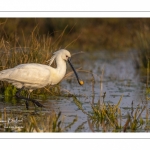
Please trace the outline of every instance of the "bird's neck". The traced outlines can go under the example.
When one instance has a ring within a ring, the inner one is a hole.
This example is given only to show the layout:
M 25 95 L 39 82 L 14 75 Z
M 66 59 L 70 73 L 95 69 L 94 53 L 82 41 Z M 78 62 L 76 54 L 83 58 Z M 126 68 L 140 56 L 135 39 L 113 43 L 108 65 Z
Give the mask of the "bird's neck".
M 58 58 L 56 58 L 56 62 L 57 66 L 56 68 L 57 72 L 63 76 L 66 74 L 66 63 L 62 58 L 61 60 L 58 56 Z

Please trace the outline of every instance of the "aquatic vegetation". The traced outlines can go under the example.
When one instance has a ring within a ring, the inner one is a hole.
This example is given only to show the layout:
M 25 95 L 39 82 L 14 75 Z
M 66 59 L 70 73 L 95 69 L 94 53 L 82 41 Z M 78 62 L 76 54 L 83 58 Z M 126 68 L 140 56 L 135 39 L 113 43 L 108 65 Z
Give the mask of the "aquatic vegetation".
M 142 108 L 141 109 L 139 105 L 134 111 L 133 108 L 131 108 L 132 110 L 131 114 L 128 113 L 126 121 L 123 127 L 123 131 L 126 132 L 128 131 L 131 132 L 139 131 L 145 129 L 145 128 L 147 125 L 146 121 L 144 121 L 145 119 L 141 116 L 146 107 L 145 106 Z
M 120 103 L 122 99 L 122 96 L 116 105 L 114 105 L 107 103 L 101 103 L 99 102 L 95 104 L 91 104 L 92 110 L 90 115 L 89 113 L 89 120 L 91 120 L 93 125 L 95 125 L 97 127 L 100 125 L 104 126 L 106 129 L 106 126 L 112 127 L 113 129 L 117 129 L 116 130 L 121 128 L 121 109 L 119 107 Z
M 14 86 L 10 85 L 8 85 L 4 91 L 4 95 L 7 96 L 12 96 L 10 97 L 15 96 L 17 90 Z
M 45 114 L 45 113 L 41 111 L 42 112 L 36 113 L 35 111 L 31 110 L 22 111 L 20 110 L 7 110 L 5 107 L 0 113 L 0 131 L 3 132 L 63 132 L 67 131 L 68 128 L 72 128 L 70 127 L 77 121 L 77 117 L 75 117 L 71 123 L 67 125 L 64 125 L 64 121 L 65 119 L 63 115 L 62 115 L 60 111 L 58 114 L 54 111 Z
M 62 122 L 60 119 L 61 113 L 60 111 L 57 115 L 55 112 L 53 112 L 49 115 L 43 115 L 41 114 L 37 116 L 28 116 L 24 121 L 24 128 L 23 132 L 62 132 L 63 130 L 61 126 Z
M 86 112 L 82 106 L 81 102 L 76 98 L 74 96 L 74 101 L 76 105 L 80 110 L 87 115 L 88 119 L 89 128 L 94 132 L 136 132 L 136 131 L 139 132 L 143 130 L 149 130 L 148 126 L 149 122 L 149 118 L 147 113 L 145 117 L 142 116 L 142 115 L 144 111 L 148 111 L 146 108 L 146 106 L 138 106 L 135 110 L 132 105 L 130 108 L 129 106 L 130 114 L 128 110 L 126 113 L 127 113 L 126 117 L 122 112 L 122 108 L 120 108 L 120 104 L 122 100 L 122 96 L 121 95 L 120 99 L 116 105 L 107 103 L 101 103 L 98 101 L 99 102 L 92 104 L 91 102 L 91 110 L 90 112 Z

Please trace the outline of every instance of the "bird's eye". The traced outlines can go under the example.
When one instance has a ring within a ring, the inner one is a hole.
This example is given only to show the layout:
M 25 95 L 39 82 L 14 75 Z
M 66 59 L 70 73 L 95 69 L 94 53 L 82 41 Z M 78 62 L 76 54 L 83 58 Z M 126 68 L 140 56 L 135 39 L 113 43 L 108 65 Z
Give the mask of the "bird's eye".
M 68 58 L 67 54 L 66 57 L 67 58 Z

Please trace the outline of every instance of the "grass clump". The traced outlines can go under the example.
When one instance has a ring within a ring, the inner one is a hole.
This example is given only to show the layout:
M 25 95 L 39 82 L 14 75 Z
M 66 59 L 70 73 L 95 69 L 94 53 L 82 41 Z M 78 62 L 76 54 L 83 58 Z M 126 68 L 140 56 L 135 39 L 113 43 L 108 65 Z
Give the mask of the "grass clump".
M 111 127 L 116 130 L 121 128 L 121 108 L 120 110 L 119 105 L 122 99 L 122 96 L 116 105 L 112 105 L 108 103 L 106 104 L 107 103 L 103 103 L 99 104 L 101 103 L 99 102 L 95 104 L 91 104 L 92 111 L 91 112 L 89 115 L 89 119 L 92 120 L 92 124 L 96 126 L 97 128 L 100 125 L 102 125 L 102 127 L 109 128 L 107 127 L 108 125 L 110 129 Z
M 141 129 L 142 131 L 144 125 L 144 129 L 146 127 L 146 123 L 142 117 L 141 116 L 141 115 L 145 109 L 146 108 L 145 105 L 142 109 L 138 107 L 137 107 L 135 111 L 132 111 L 132 114 L 130 114 L 128 113 L 126 121 L 123 127 L 123 131 L 126 132 L 128 131 L 133 132 L 137 131 Z
M 4 95 L 7 96 L 15 96 L 17 89 L 13 86 L 9 85 L 5 88 L 4 93 Z
M 62 121 L 60 119 L 61 113 L 60 111 L 57 115 L 55 112 L 53 112 L 49 115 L 46 115 L 32 116 L 31 115 L 27 117 L 24 121 L 24 127 L 23 132 L 62 132 L 63 130 L 61 126 L 62 125 Z
M 150 40 L 149 31 L 149 27 L 147 26 L 145 27 L 141 27 L 141 30 L 136 32 L 137 38 L 136 36 L 138 43 L 137 41 L 138 45 L 138 50 L 139 48 L 138 54 L 139 59 L 140 57 L 139 61 L 139 65 L 142 67 L 147 68 L 148 66 L 148 62 L 150 58 Z
M 65 119 L 61 112 L 57 113 L 54 111 L 49 112 L 51 113 L 45 113 L 42 111 L 39 113 L 34 112 L 36 111 L 30 110 L 25 112 L 20 110 L 9 110 L 5 108 L 3 109 L 1 109 L 0 116 L 0 131 L 3 132 L 64 132 L 71 128 L 77 120 L 77 117 L 74 118 L 72 122 L 67 125 L 64 125 L 64 121 Z
M 140 74 L 146 77 L 143 77 L 143 82 L 145 82 L 148 89 L 149 85 L 149 77 L 150 61 L 150 36 L 149 32 L 150 34 L 150 29 L 148 25 L 142 24 L 144 25 L 140 25 L 139 31 L 138 29 L 135 33 L 136 33 L 137 52 L 137 54 L 134 53 L 133 60 L 135 60 L 135 64 L 136 68 L 140 70 Z
M 83 113 L 87 115 L 88 119 L 88 124 L 91 131 L 96 132 L 94 131 L 98 132 L 102 131 L 103 132 L 133 132 L 145 130 L 149 130 L 149 124 L 148 113 L 148 109 L 146 109 L 146 106 L 140 107 L 142 106 L 138 106 L 135 110 L 133 107 L 133 104 L 130 109 L 130 113 L 128 112 L 127 111 L 127 115 L 123 115 L 122 110 L 120 107 L 120 105 L 123 96 L 121 96 L 120 99 L 117 104 L 113 105 L 107 102 L 102 102 L 98 101 L 97 103 L 91 103 L 91 110 L 90 112 L 86 112 L 83 107 L 81 103 L 78 99 L 74 97 L 74 101 L 76 105 Z M 146 117 L 143 116 L 143 112 L 146 111 Z

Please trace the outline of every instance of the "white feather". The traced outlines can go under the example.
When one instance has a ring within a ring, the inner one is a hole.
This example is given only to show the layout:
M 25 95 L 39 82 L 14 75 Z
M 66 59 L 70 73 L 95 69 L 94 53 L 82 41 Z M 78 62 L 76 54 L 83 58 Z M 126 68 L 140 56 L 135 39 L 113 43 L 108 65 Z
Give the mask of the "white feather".
M 47 61 L 48 62 L 49 61 L 49 67 L 51 65 L 59 54 L 62 53 L 62 50 L 59 50 L 55 52 L 54 51 L 53 55 L 50 60 Z

